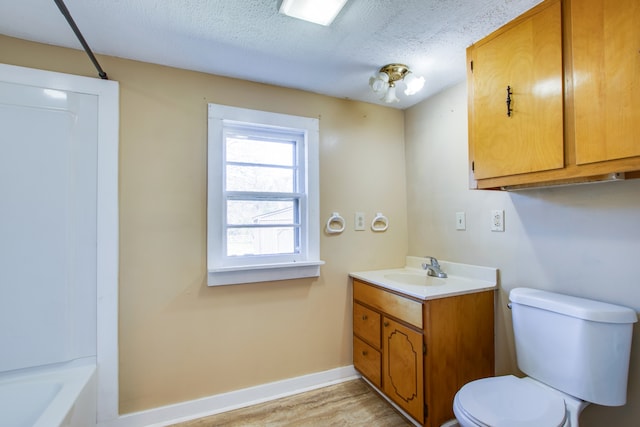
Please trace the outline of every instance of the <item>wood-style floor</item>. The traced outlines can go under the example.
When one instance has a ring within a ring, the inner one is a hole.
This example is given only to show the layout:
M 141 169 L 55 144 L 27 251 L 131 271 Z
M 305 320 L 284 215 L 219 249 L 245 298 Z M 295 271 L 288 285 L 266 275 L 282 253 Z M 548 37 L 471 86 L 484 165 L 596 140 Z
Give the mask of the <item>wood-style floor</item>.
M 404 427 L 413 425 L 401 415 L 362 380 L 358 379 L 253 406 L 177 424 L 171 427 L 312 427 L 339 426 Z

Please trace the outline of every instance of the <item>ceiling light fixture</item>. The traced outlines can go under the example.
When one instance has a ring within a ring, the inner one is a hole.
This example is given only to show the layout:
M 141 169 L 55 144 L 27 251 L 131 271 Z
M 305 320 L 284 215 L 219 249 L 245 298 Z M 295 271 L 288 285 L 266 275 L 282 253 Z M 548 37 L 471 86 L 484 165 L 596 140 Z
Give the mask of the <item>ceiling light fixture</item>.
M 369 79 L 369 85 L 375 93 L 382 96 L 380 99 L 387 103 L 400 102 L 396 95 L 396 82 L 403 80 L 406 86 L 405 95 L 413 95 L 422 89 L 425 81 L 423 77 L 417 77 L 409 70 L 408 66 L 401 64 L 389 64 L 384 66 L 373 76 Z
M 291 17 L 326 26 L 329 26 L 345 5 L 348 0 L 283 0 L 279 9 L 280 13 L 284 14 Z

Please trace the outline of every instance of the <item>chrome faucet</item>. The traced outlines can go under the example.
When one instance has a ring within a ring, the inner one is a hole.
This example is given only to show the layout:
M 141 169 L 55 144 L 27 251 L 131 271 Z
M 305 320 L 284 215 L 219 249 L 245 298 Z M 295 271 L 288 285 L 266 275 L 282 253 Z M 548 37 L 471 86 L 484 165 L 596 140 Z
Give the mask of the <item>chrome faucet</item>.
M 424 258 L 429 258 L 431 262 L 427 263 L 422 263 L 422 268 L 427 271 L 427 275 L 440 278 L 447 278 L 447 274 L 441 270 L 440 264 L 436 258 L 431 256 L 427 256 Z

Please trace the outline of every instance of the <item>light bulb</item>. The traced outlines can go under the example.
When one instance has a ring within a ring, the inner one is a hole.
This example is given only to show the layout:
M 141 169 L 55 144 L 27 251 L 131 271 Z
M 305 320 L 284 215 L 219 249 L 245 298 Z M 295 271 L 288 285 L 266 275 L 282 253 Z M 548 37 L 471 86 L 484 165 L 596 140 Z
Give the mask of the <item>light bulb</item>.
M 396 95 L 396 87 L 394 86 L 390 86 L 384 97 L 382 99 L 384 102 L 389 103 L 399 102 L 399 100 Z
M 403 92 L 407 95 L 412 95 L 416 93 L 422 89 L 424 85 L 425 81 L 424 77 L 416 77 L 411 71 L 405 76 L 404 81 L 406 85 L 406 90 Z
M 375 93 L 384 93 L 387 89 L 389 85 L 388 84 L 388 83 L 375 76 L 370 78 L 370 82 L 369 82 L 372 89 Z

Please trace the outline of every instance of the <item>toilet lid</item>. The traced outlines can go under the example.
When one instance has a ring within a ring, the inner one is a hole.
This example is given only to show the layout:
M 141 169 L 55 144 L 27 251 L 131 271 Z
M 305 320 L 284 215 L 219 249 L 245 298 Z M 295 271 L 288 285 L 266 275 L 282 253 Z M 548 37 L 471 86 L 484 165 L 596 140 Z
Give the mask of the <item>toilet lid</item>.
M 495 427 L 521 427 L 562 426 L 565 421 L 566 414 L 565 403 L 561 397 L 548 392 L 541 387 L 510 375 L 500 377 L 488 378 L 471 382 L 462 387 L 458 393 L 459 406 L 466 414 L 483 424 Z

